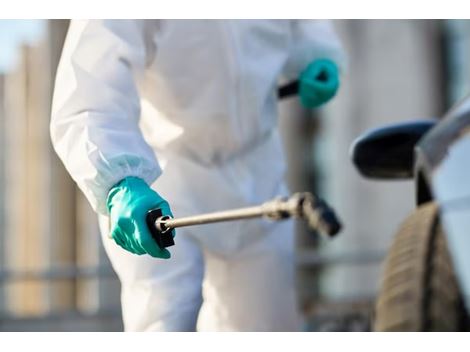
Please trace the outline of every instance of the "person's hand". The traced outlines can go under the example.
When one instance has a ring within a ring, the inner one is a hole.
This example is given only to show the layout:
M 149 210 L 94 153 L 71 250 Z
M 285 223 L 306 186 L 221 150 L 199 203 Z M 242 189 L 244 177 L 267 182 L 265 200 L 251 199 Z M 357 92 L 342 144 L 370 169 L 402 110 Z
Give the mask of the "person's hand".
M 170 253 L 166 248 L 161 249 L 152 237 L 146 223 L 146 216 L 148 211 L 154 208 L 161 208 L 163 215 L 167 215 L 173 217 L 168 203 L 156 192 L 151 189 L 143 180 L 136 177 L 127 177 L 114 186 L 109 192 L 107 200 L 107 207 L 111 223 L 111 236 L 117 244 L 129 252 L 140 255 L 144 254 L 148 254 L 154 257 L 162 258 L 166 259 L 170 258 Z M 175 235 L 174 229 L 171 235 Z
M 337 66 L 333 61 L 326 59 L 317 59 L 310 63 L 304 71 L 300 74 L 299 81 L 299 94 L 302 105 L 308 108 L 315 108 L 327 102 L 334 97 L 339 87 L 339 74 Z

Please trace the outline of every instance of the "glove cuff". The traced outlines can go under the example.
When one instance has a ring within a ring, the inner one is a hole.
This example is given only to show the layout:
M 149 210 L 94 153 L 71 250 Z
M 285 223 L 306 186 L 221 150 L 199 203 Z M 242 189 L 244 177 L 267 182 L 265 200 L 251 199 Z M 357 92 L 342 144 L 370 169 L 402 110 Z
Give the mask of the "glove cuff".
M 130 189 L 143 187 L 144 188 L 149 188 L 146 182 L 140 178 L 133 176 L 128 176 L 121 180 L 112 187 L 108 193 L 106 203 L 106 207 L 109 215 L 112 207 L 113 197 L 117 194 L 124 189 Z

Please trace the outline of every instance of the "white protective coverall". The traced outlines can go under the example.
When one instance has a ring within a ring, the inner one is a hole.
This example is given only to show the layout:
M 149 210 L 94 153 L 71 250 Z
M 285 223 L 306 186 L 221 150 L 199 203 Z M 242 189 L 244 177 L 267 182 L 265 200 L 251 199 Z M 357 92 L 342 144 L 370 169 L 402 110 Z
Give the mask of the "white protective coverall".
M 126 176 L 136 176 L 143 179 L 168 201 L 176 217 L 252 205 L 287 193 L 284 180 L 285 164 L 281 142 L 277 127 L 277 94 L 278 78 L 296 79 L 301 71 L 315 58 L 329 58 L 341 66 L 342 49 L 330 23 L 322 20 L 92 20 L 71 22 L 57 74 L 51 124 L 51 136 L 55 150 L 99 217 L 105 248 L 120 279 L 124 326 L 127 331 L 148 330 L 291 331 L 301 328 L 295 297 L 293 254 L 293 222 L 273 223 L 260 219 L 177 229 L 171 260 L 129 254 L 107 237 L 109 229 L 105 204 L 109 189 Z

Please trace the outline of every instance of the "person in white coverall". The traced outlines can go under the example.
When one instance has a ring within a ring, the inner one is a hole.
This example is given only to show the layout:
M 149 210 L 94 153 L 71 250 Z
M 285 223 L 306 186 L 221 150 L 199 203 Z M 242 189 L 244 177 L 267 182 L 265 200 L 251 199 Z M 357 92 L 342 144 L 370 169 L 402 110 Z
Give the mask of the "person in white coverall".
M 179 217 L 257 204 L 279 195 L 287 195 L 284 178 L 285 162 L 277 124 L 277 90 L 279 79 L 296 80 L 303 74 L 325 80 L 324 69 L 332 78 L 343 60 L 342 50 L 330 22 L 317 20 L 91 20 L 71 22 L 57 73 L 50 129 L 54 147 L 69 172 L 98 214 L 104 246 L 122 285 L 121 295 L 125 331 L 295 331 L 301 328 L 294 287 L 293 222 L 273 223 L 262 220 L 241 221 L 177 229 L 174 246 L 167 249 L 159 248 L 142 225 L 145 212 L 156 205 Z M 301 88 L 301 99 L 315 99 L 318 89 L 309 97 Z M 315 76 L 304 71 L 314 61 Z M 318 103 L 326 102 L 336 92 L 337 87 Z

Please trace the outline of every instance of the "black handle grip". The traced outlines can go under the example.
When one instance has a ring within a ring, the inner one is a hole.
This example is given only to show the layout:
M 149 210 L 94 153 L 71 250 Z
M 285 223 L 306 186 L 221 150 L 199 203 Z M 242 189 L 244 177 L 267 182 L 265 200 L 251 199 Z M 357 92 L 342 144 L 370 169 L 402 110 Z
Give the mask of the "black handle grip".
M 155 224 L 156 220 L 163 216 L 161 209 L 153 209 L 148 212 L 146 218 L 147 225 L 151 234 L 153 238 L 161 249 L 175 245 L 173 237 L 172 232 L 173 231 L 169 230 L 164 232 L 158 230 Z
M 278 98 L 280 99 L 287 98 L 294 95 L 298 94 L 299 88 L 299 84 L 298 80 L 297 80 L 283 86 L 279 88 L 278 89 Z

